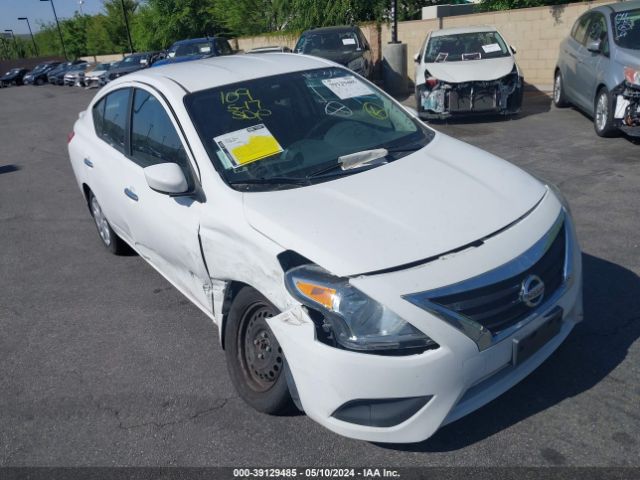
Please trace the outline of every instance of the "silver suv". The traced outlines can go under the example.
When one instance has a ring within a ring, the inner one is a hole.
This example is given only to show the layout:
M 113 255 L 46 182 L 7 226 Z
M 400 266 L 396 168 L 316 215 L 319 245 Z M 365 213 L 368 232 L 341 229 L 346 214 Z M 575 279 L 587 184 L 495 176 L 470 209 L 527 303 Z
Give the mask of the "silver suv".
M 572 104 L 593 117 L 595 130 L 600 137 L 612 136 L 622 131 L 631 136 L 640 137 L 640 0 L 635 0 L 602 6 L 589 10 L 578 19 L 571 30 L 570 36 L 561 43 L 559 57 L 555 71 L 553 97 L 554 104 L 558 107 L 565 107 Z

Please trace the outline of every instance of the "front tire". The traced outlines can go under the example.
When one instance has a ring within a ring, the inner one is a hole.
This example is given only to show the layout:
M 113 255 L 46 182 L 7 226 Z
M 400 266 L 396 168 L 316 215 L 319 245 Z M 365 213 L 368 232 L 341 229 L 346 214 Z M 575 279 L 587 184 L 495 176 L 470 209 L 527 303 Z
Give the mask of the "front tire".
M 89 198 L 89 207 L 101 240 L 106 249 L 116 255 L 121 255 L 128 252 L 128 248 L 124 241 L 113 231 L 105 216 L 99 203 L 94 194 L 90 191 Z
M 554 105 L 558 108 L 564 108 L 570 105 L 565 96 L 563 82 L 561 72 L 558 70 L 555 75 L 554 79 L 553 94 L 553 101 Z
M 610 137 L 615 136 L 618 132 L 617 128 L 613 125 L 614 117 L 614 112 L 613 99 L 606 88 L 602 87 L 596 96 L 594 108 L 594 128 L 598 136 L 603 137 Z
M 238 292 L 229 310 L 224 336 L 225 351 L 228 370 L 233 384 L 241 398 L 256 410 L 270 414 L 283 414 L 292 411 L 293 406 L 286 379 L 284 354 L 275 336 L 265 320 L 278 314 L 278 310 L 256 290 L 250 287 L 244 287 Z

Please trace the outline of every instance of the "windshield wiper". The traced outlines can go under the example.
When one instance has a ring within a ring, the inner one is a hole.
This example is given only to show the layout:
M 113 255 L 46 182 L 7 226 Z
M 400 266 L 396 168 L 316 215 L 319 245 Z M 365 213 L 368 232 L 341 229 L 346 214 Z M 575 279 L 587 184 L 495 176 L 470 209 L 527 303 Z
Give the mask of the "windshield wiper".
M 261 184 L 270 185 L 309 185 L 310 183 L 307 178 L 291 177 L 272 177 L 268 178 L 254 178 L 230 181 L 229 184 L 232 185 L 257 185 Z
M 327 176 L 335 176 L 346 175 L 359 172 L 365 169 L 373 168 L 388 163 L 387 158 L 394 153 L 409 152 L 420 150 L 425 145 L 415 144 L 411 144 L 393 148 L 381 148 L 364 151 L 338 157 L 338 163 L 327 166 L 320 169 L 307 175 L 307 179 L 320 178 Z M 335 170 L 339 171 L 329 175 L 325 175 Z M 383 160 L 379 162 L 375 161 Z

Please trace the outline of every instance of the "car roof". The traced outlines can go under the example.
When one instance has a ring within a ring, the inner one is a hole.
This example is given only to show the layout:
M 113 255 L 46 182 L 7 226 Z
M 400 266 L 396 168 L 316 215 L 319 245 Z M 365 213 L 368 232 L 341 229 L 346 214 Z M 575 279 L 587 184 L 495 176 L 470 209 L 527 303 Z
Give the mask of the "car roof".
M 591 10 L 599 11 L 607 13 L 611 13 L 611 11 L 618 12 L 631 10 L 640 8 L 640 0 L 632 0 L 630 1 L 620 2 L 601 6 L 597 7 Z
M 431 37 L 436 37 L 454 34 L 478 33 L 481 32 L 492 32 L 496 31 L 496 27 L 486 26 L 472 26 L 468 27 L 457 27 L 447 28 L 431 32 Z
M 344 32 L 351 32 L 356 30 L 359 28 L 356 26 L 332 26 L 330 27 L 325 27 L 315 28 L 308 30 L 302 33 L 312 32 L 314 33 L 331 32 L 337 32 L 335 33 Z
M 215 36 L 217 37 L 207 37 L 188 39 L 180 40 L 173 43 L 172 46 L 175 45 L 181 45 L 195 43 L 207 42 L 212 41 L 218 38 L 222 38 L 223 37 L 219 37 Z
M 147 82 L 152 81 L 164 82 L 168 80 L 179 84 L 189 92 L 198 91 L 252 79 L 299 71 L 321 68 L 334 65 L 333 63 L 318 57 L 303 55 L 293 55 L 289 53 L 274 53 L 266 56 L 252 55 L 233 55 L 214 57 L 187 62 L 168 64 L 148 69 L 144 69 L 112 82 L 114 84 L 135 81 Z

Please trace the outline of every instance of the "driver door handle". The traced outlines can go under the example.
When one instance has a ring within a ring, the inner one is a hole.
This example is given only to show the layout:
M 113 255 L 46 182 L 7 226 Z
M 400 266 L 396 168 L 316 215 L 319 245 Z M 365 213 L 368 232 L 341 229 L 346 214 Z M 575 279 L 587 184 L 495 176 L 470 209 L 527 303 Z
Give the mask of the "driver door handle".
M 89 158 L 84 158 L 84 164 L 89 167 L 92 168 L 94 167 L 93 163 L 91 162 Z

